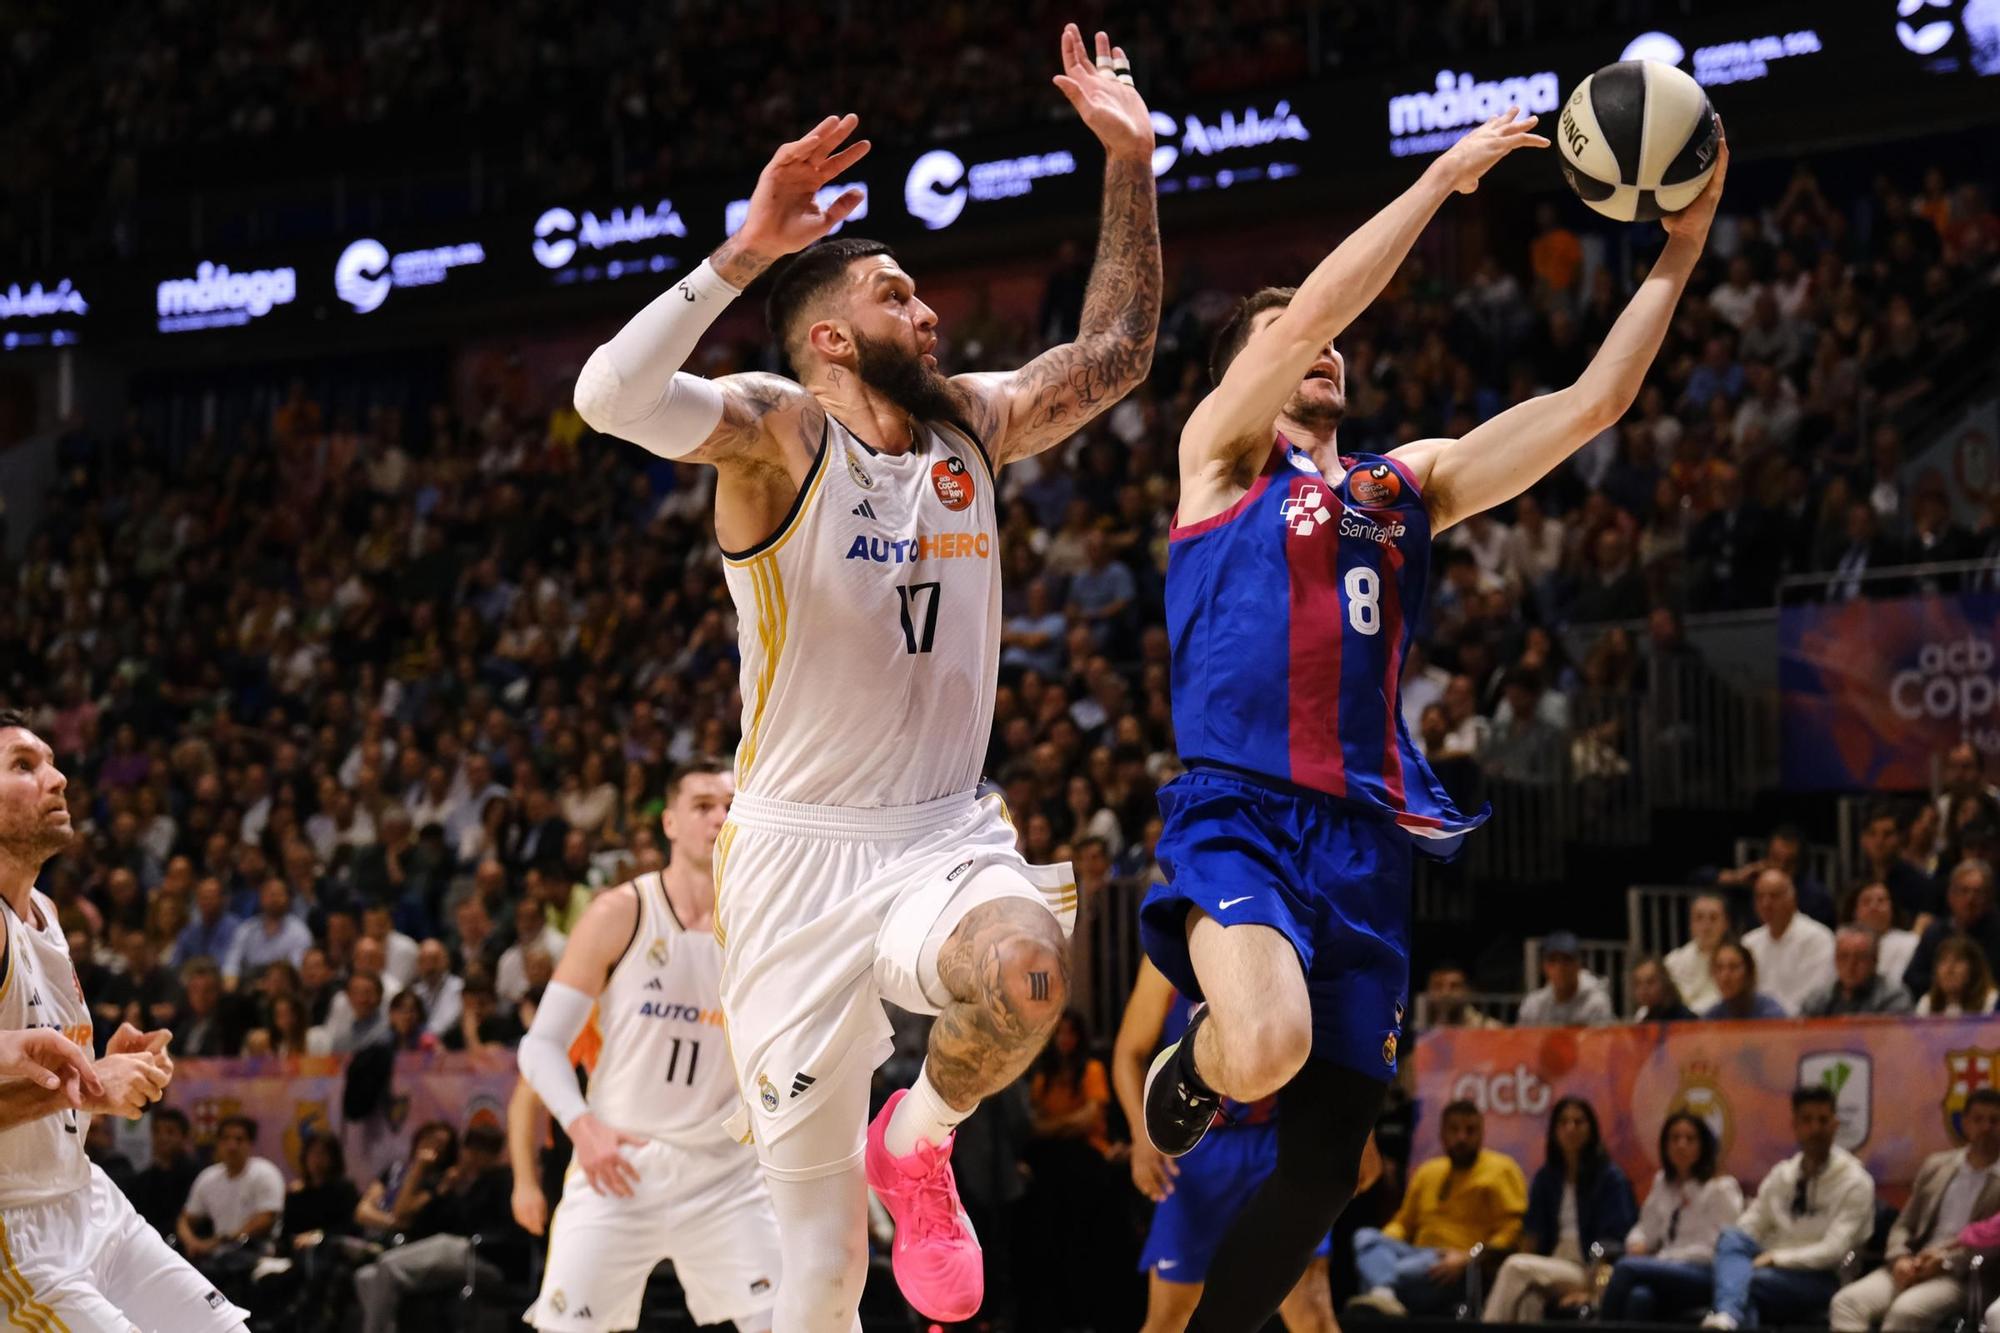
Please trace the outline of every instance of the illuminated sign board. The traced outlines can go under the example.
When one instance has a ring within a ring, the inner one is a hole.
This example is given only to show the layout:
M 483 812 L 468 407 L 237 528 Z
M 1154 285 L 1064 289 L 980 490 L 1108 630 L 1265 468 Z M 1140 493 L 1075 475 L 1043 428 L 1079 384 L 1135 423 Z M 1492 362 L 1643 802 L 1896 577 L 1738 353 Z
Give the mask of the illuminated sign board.
M 1894 37 L 1903 50 L 1921 59 L 1930 72 L 1944 74 L 1966 71 L 1978 76 L 2000 76 L 2000 5 L 1989 0 L 1912 0 L 1874 0 L 1894 9 Z
M 368 237 L 349 243 L 335 263 L 334 276 L 335 293 L 359 314 L 368 314 L 380 308 L 394 289 L 434 285 L 444 282 L 452 269 L 484 263 L 486 257 L 483 247 L 476 242 L 419 249 L 392 254 L 380 241 Z
M 1157 109 L 1150 114 L 1157 142 L 1151 161 L 1160 194 L 1218 188 L 1260 180 L 1275 180 L 1299 174 L 1301 165 L 1292 159 L 1298 151 L 1285 145 L 1309 143 L 1313 137 L 1304 120 L 1288 100 L 1280 100 L 1267 110 L 1254 104 L 1239 111 L 1234 106 L 1206 116 L 1190 113 L 1179 118 Z
M 168 333 L 246 325 L 297 299 L 297 275 L 293 267 L 233 271 L 226 265 L 206 261 L 199 263 L 192 278 L 172 278 L 158 283 L 155 295 L 156 329 Z
M 904 196 L 907 211 L 930 231 L 942 230 L 957 221 L 969 203 L 984 203 L 1029 195 L 1038 180 L 1075 175 L 1078 168 L 1074 154 L 1062 150 L 967 164 L 959 155 L 947 149 L 934 149 L 919 156 L 906 174 Z
M 49 286 L 37 280 L 24 288 L 16 282 L 0 290 L 0 351 L 71 345 L 79 340 L 78 321 L 89 312 L 89 304 L 72 279 L 64 278 Z
M 1390 133 L 1389 152 L 1398 157 L 1426 155 L 1443 151 L 1476 126 L 1514 105 L 1533 115 L 1555 111 L 1560 103 L 1559 77 L 1552 70 L 1494 80 L 1479 80 L 1471 73 L 1440 70 L 1433 90 L 1392 95 L 1387 106 Z
M 594 281 L 644 273 L 662 273 L 682 263 L 676 254 L 657 245 L 688 238 L 688 227 L 672 200 L 663 198 L 652 203 L 613 207 L 604 213 L 558 206 L 545 209 L 533 223 L 532 255 L 557 284 Z
M 1711 87 L 1756 81 L 1770 75 L 1772 65 L 1782 60 L 1820 55 L 1825 47 L 1817 30 L 1805 29 L 1796 31 L 1714 43 L 1698 47 L 1692 53 L 1692 75 L 1702 86 Z M 1670 34 L 1656 31 L 1641 34 L 1626 45 L 1621 60 L 1650 59 L 1679 67 L 1689 54 L 1681 42 Z
M 815 193 L 815 205 L 822 210 L 829 208 L 838 197 L 850 189 L 860 189 L 861 200 L 852 213 L 831 229 L 829 235 L 837 233 L 848 222 L 866 219 L 869 214 L 869 187 L 865 181 L 853 181 L 824 186 Z M 747 218 L 750 200 L 743 198 L 730 201 L 725 207 L 724 230 L 726 235 L 732 236 L 740 230 Z

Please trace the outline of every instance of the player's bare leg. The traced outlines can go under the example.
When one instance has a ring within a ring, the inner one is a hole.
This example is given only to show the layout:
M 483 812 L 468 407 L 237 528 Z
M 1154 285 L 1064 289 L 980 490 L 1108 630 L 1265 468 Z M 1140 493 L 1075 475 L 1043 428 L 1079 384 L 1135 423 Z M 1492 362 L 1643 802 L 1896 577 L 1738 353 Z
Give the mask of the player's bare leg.
M 1322 1257 L 1315 1257 L 1279 1307 L 1279 1315 L 1289 1333 L 1341 1333 L 1332 1307 L 1328 1260 Z
M 1312 1048 L 1310 1002 L 1298 953 L 1282 933 L 1265 925 L 1226 927 L 1198 908 L 1189 913 L 1189 952 L 1208 1004 L 1208 1019 L 1197 1029 L 1193 1063 L 1205 1082 L 1221 1094 L 1247 1103 L 1275 1093 L 1302 1067 Z
M 1164 1281 L 1155 1270 L 1148 1274 L 1148 1294 L 1145 1320 L 1140 1333 L 1183 1333 L 1204 1289 L 1201 1283 Z
M 959 1202 L 949 1164 L 953 1128 L 986 1096 L 1008 1085 L 1025 1071 L 1053 1030 L 1068 999 L 1067 955 L 1060 923 L 1040 901 L 1009 895 L 970 909 L 939 947 L 937 978 L 950 997 L 932 1027 L 927 1062 L 911 1090 L 894 1093 L 869 1129 L 866 1158 L 868 1182 L 898 1223 L 893 1256 L 899 1286 L 919 1311 L 939 1320 L 961 1320 L 973 1316 L 983 1299 L 983 1268 L 978 1242 Z M 966 887 L 973 892 L 980 879 L 976 874 Z M 997 867 L 986 874 L 1012 873 Z

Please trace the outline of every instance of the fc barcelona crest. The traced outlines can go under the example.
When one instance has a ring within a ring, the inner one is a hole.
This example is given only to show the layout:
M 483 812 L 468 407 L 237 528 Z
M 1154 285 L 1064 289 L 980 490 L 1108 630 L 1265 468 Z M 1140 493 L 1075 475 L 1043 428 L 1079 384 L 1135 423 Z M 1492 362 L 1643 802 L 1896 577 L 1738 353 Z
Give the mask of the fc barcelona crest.
M 2000 1050 L 1970 1048 L 1946 1052 L 1947 1085 L 1942 1107 L 1947 1129 L 1954 1144 L 1965 1143 L 1962 1120 L 1968 1097 L 1978 1089 L 2000 1087 Z

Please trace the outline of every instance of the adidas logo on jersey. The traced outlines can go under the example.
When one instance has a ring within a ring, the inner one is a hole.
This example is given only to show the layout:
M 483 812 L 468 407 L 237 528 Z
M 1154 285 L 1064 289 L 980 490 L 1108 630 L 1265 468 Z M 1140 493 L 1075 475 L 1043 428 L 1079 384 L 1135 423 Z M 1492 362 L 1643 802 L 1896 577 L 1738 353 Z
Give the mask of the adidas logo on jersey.
M 660 979 L 656 977 L 649 980 L 643 988 L 650 991 L 660 991 L 664 989 L 663 984 Z
M 814 1077 L 801 1072 L 795 1075 L 790 1092 L 790 1098 L 796 1099 L 811 1088 L 817 1082 Z
M 874 520 L 877 516 L 869 501 L 864 500 L 851 510 L 852 514 Z

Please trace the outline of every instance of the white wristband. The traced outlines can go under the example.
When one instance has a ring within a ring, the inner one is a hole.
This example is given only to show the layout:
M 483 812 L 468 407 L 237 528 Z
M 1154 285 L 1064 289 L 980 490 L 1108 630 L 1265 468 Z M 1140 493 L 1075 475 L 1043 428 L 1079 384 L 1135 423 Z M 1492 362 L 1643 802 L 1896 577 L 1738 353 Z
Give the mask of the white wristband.
M 588 1109 L 568 1054 L 587 1023 L 596 1000 L 567 984 L 552 981 L 545 989 L 533 1023 L 518 1047 L 517 1064 L 520 1072 L 560 1126 L 566 1128 Z

